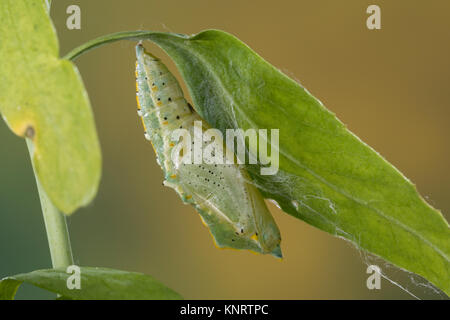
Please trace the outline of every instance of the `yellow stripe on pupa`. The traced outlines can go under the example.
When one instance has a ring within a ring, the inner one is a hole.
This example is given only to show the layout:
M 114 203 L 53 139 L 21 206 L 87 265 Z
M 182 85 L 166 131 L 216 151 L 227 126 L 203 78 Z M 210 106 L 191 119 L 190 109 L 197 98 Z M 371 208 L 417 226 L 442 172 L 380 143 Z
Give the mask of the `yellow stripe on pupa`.
M 139 98 L 136 94 L 136 98 L 138 110 L 141 110 L 141 106 L 140 103 Z

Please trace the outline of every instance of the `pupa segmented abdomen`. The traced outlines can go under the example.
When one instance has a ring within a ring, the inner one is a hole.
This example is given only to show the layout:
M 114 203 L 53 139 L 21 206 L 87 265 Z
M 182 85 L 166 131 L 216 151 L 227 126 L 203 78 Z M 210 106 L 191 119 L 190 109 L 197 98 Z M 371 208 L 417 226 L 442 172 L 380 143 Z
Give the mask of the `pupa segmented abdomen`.
M 249 177 L 245 170 L 236 164 L 174 163 L 172 153 L 178 141 L 172 141 L 172 132 L 176 129 L 186 129 L 193 137 L 194 131 L 194 124 L 197 120 L 202 122 L 202 134 L 209 128 L 208 124 L 189 106 L 176 79 L 159 59 L 146 52 L 142 45 L 138 45 L 136 49 L 137 57 L 136 69 L 137 87 L 138 113 L 142 118 L 146 138 L 151 141 L 157 155 L 158 161 L 165 174 L 165 185 L 174 188 L 184 201 L 193 205 L 200 214 L 203 221 L 209 228 L 218 246 L 251 250 L 262 253 L 270 253 L 281 258 L 280 239 L 280 233 L 258 190 L 252 185 Z M 223 142 L 214 140 L 210 143 L 220 144 L 224 147 Z

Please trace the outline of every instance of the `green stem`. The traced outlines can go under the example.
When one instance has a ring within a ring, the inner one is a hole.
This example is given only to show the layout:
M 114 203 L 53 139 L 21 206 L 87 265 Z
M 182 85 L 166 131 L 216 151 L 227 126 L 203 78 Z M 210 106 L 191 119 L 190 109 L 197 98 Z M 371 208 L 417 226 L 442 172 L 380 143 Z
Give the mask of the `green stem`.
M 52 203 L 39 181 L 35 168 L 33 163 L 33 169 L 35 176 L 38 190 L 47 234 L 51 257 L 53 268 L 65 268 L 70 265 L 73 265 L 72 249 L 71 248 L 69 235 L 65 217 Z M 32 141 L 27 138 L 26 140 L 31 159 L 33 158 L 34 147 Z
M 121 32 L 105 35 L 89 41 L 78 47 L 74 49 L 64 56 L 63 59 L 71 60 L 75 60 L 79 56 L 84 53 L 90 50 L 105 44 L 117 41 L 124 40 L 133 40 L 135 41 L 147 39 L 151 39 L 151 37 L 160 34 L 164 34 L 163 32 L 147 31 L 124 31 L 126 32 Z

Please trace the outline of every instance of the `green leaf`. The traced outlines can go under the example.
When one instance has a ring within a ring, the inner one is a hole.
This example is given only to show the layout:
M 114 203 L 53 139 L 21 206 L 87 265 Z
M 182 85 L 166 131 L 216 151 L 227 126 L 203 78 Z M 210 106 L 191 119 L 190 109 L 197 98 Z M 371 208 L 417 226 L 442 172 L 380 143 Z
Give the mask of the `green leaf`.
M 210 30 L 188 37 L 182 35 L 158 33 L 150 34 L 148 38 L 162 47 L 175 62 L 187 84 L 196 109 L 206 121 L 223 132 L 229 128 L 279 129 L 280 171 L 274 176 L 259 176 L 257 168 L 249 168 L 255 181 L 266 198 L 275 199 L 283 210 L 290 214 L 334 235 L 348 239 L 361 248 L 382 257 L 400 267 L 421 275 L 449 294 L 450 290 L 450 236 L 449 225 L 440 212 L 428 205 L 418 193 L 414 185 L 376 152 L 351 133 L 341 122 L 304 88 L 264 60 L 234 36 L 220 31 Z
M 39 180 L 52 202 L 64 213 L 70 214 L 80 206 L 88 204 L 96 194 L 100 178 L 101 168 L 101 154 L 90 104 L 77 68 L 69 61 L 58 58 L 59 50 L 55 31 L 47 13 L 47 4 L 41 0 L 18 1 L 14 0 L 1 0 L 0 8 L 0 112 L 12 131 L 18 135 L 30 137 L 34 144 L 34 153 L 32 159 Z
M 349 240 L 361 249 L 375 254 L 400 267 L 423 276 L 450 295 L 450 232 L 449 225 L 440 212 L 430 206 L 418 193 L 414 185 L 395 168 L 347 129 L 341 122 L 304 88 L 264 60 L 238 39 L 222 31 L 208 30 L 192 36 L 148 31 L 123 32 L 104 36 L 89 42 L 67 54 L 67 59 L 73 59 L 85 52 L 103 44 L 123 39 L 148 39 L 156 43 L 174 60 L 188 87 L 196 109 L 209 124 L 223 132 L 228 128 L 279 129 L 279 172 L 272 176 L 259 176 L 259 168 L 248 167 L 255 182 L 266 198 L 274 199 L 284 211 L 336 236 Z
M 0 299 L 13 299 L 19 285 L 24 282 L 49 291 L 62 295 L 64 299 L 83 300 L 171 300 L 183 299 L 180 295 L 162 284 L 150 276 L 144 274 L 132 272 L 128 272 L 104 268 L 84 267 L 80 267 L 80 289 L 68 289 L 67 283 L 69 277 L 73 275 L 66 273 L 66 270 L 60 269 L 55 269 L 39 270 L 6 278 L 0 281 Z M 69 279 L 70 284 L 73 279 Z

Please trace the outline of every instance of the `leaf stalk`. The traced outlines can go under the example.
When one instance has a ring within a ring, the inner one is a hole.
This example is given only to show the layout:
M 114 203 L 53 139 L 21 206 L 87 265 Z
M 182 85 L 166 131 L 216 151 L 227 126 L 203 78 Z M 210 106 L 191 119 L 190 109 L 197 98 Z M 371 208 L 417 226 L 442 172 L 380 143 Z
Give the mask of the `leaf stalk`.
M 42 209 L 48 240 L 52 264 L 53 268 L 65 268 L 70 265 L 73 265 L 73 259 L 70 239 L 65 216 L 52 203 L 39 181 L 36 170 L 32 161 L 33 169 L 36 181 Z M 27 145 L 31 159 L 33 158 L 34 146 L 32 141 L 28 138 L 26 138 Z

